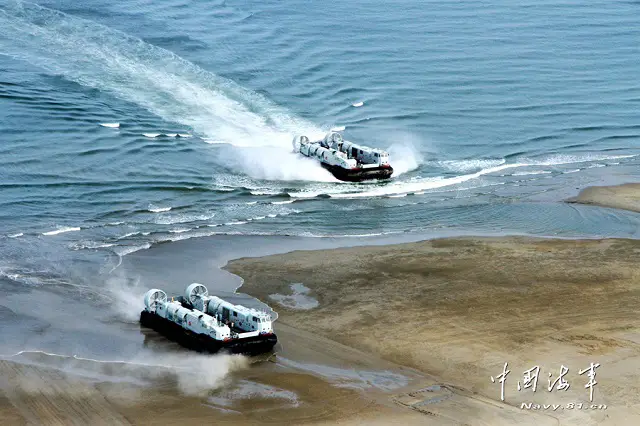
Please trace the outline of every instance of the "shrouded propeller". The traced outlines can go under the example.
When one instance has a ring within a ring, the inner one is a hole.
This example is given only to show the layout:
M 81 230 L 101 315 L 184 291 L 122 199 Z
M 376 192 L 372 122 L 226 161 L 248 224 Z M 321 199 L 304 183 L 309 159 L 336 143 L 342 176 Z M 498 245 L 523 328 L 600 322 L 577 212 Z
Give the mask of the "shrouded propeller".
M 146 307 L 150 310 L 155 310 L 159 303 L 163 303 L 167 301 L 167 296 L 165 292 L 161 290 L 157 289 L 151 289 L 145 294 L 144 301 Z
M 201 298 L 208 296 L 208 292 L 207 288 L 203 285 L 198 283 L 193 283 L 187 287 L 185 294 L 187 300 L 193 305 L 195 305 L 196 301 Z

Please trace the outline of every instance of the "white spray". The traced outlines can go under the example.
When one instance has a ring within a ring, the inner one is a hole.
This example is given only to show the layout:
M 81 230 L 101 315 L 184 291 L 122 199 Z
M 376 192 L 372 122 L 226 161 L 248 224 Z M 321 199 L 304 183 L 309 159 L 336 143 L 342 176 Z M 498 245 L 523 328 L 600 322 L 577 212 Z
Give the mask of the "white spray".
M 129 384 L 136 388 L 153 385 L 159 381 L 173 383 L 183 395 L 202 396 L 225 385 L 231 373 L 247 368 L 250 364 L 248 358 L 240 355 L 202 355 L 185 351 L 184 353 L 174 353 L 142 352 L 126 359 L 97 359 L 74 355 L 58 354 L 39 351 L 22 351 L 16 354 L 1 357 L 20 364 L 53 369 L 67 376 L 71 380 L 80 378 L 102 382 L 120 383 L 119 389 L 125 390 L 122 384 Z M 74 390 L 58 386 L 55 380 L 47 381 L 41 377 L 43 373 L 26 368 L 21 378 L 16 384 L 22 392 L 38 394 L 48 394 L 67 393 Z
M 389 152 L 390 159 L 390 163 L 394 169 L 393 177 L 397 177 L 403 174 L 417 169 L 424 161 L 422 153 L 418 150 L 417 146 L 421 146 L 423 145 L 416 136 L 408 133 L 402 133 L 394 135 L 395 142 L 386 150 Z
M 291 141 L 295 133 L 316 134 L 321 132 L 315 125 L 296 117 L 259 94 L 244 88 L 229 80 L 207 71 L 167 50 L 151 45 L 139 39 L 99 24 L 26 2 L 16 2 L 0 7 L 0 52 L 28 62 L 83 85 L 96 88 L 137 104 L 167 120 L 188 126 L 209 142 L 244 147 L 278 147 L 280 153 L 285 155 L 291 150 Z M 243 171 L 279 168 L 280 172 L 266 178 L 297 179 L 303 168 L 291 161 L 273 162 L 273 158 L 254 154 L 248 163 L 238 162 Z M 328 178 L 317 163 L 305 164 L 307 179 L 317 178 L 323 182 Z
M 319 166 L 317 161 L 303 157 L 290 151 L 286 151 L 276 147 L 257 147 L 253 148 L 243 148 L 223 149 L 219 151 L 219 160 L 228 167 L 238 170 L 254 179 L 259 179 L 287 181 L 339 182 L 328 171 Z
M 115 269 L 106 281 L 104 287 L 106 291 L 106 296 L 112 299 L 111 308 L 116 317 L 127 322 L 137 322 L 140 316 L 140 312 L 144 309 L 144 295 L 148 289 L 142 285 L 138 279 L 131 280 L 122 275 L 122 269 Z

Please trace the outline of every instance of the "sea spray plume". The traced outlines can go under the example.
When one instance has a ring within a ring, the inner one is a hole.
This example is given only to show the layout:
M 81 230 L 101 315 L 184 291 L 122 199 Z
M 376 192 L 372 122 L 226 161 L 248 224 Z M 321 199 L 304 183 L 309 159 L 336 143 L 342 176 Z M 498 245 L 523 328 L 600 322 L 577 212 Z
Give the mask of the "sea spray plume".
M 400 132 L 399 134 L 395 134 L 393 137 L 394 142 L 387 150 L 389 153 L 389 161 L 394 170 L 393 177 L 397 177 L 403 174 L 417 169 L 424 162 L 423 155 L 417 147 L 423 145 L 422 141 L 416 136 L 412 134 Z
M 201 355 L 186 351 L 179 353 L 163 353 L 145 352 L 125 361 L 95 361 L 97 370 L 102 374 L 126 374 L 141 380 L 150 379 L 167 379 L 174 380 L 183 393 L 189 395 L 200 395 L 221 386 L 229 373 L 247 367 L 249 362 L 244 356 L 219 354 L 213 355 Z M 144 307 L 144 295 L 149 289 L 142 285 L 139 279 L 127 279 L 122 272 L 117 273 L 108 279 L 104 286 L 112 300 L 111 307 L 118 317 L 128 322 L 137 322 Z M 83 363 L 85 370 L 87 365 Z
M 139 279 L 127 279 L 123 274 L 120 269 L 113 270 L 113 275 L 108 277 L 105 282 L 104 288 L 112 302 L 111 306 L 117 317 L 126 322 L 137 322 L 140 316 L 140 312 L 144 309 L 144 295 L 148 289 L 141 284 Z
M 400 142 L 395 144 L 388 148 L 389 156 L 389 161 L 394 170 L 394 177 L 397 177 L 403 174 L 417 169 L 422 164 L 423 160 L 422 156 L 415 146 L 410 143 L 404 143 Z

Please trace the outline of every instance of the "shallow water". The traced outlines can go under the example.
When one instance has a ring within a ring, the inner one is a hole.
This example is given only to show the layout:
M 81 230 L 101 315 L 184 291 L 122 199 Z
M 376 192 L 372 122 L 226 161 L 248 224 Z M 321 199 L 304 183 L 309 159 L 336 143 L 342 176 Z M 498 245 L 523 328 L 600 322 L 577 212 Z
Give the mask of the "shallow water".
M 49 1 L 38 4 L 10 1 L 0 6 L 0 51 L 2 55 L 0 90 L 0 126 L 3 133 L 0 207 L 0 234 L 14 239 L 63 239 L 76 249 L 108 248 L 123 254 L 155 242 L 219 233 L 315 235 L 356 235 L 430 228 L 430 211 L 453 206 L 450 226 L 473 229 L 476 205 L 489 206 L 492 215 L 499 215 L 505 204 L 541 192 L 580 185 L 580 176 L 600 167 L 600 175 L 610 175 L 626 165 L 636 167 L 640 90 L 637 83 L 640 28 L 634 22 L 637 3 L 497 1 L 487 5 L 470 2 L 383 3 L 367 0 L 345 3 L 215 2 L 206 4 L 165 1 L 91 2 Z M 347 138 L 391 150 L 396 177 L 385 184 L 340 184 L 311 161 L 301 161 L 289 152 L 291 136 L 297 132 L 318 132 L 343 125 Z
M 639 237 L 637 213 L 560 203 L 584 186 L 638 180 L 640 115 L 638 2 L 560 1 L 427 2 L 357 0 L 352 2 L 248 1 L 183 2 L 178 0 L 46 1 L 38 3 L 0 1 L 0 291 L 9 311 L 0 311 L 1 322 L 13 330 L 0 340 L 3 349 L 33 349 L 94 354 L 138 353 L 143 339 L 135 325 L 144 290 L 154 285 L 177 293 L 194 280 L 229 295 L 241 282 L 218 268 L 231 258 L 297 249 L 415 240 L 428 237 L 473 234 L 524 234 L 563 237 Z M 388 183 L 339 183 L 313 162 L 300 159 L 289 152 L 294 133 L 319 134 L 333 127 L 344 128 L 345 138 L 389 150 L 396 173 Z M 74 323 L 71 312 L 88 318 Z M 246 304 L 258 302 L 234 295 Z

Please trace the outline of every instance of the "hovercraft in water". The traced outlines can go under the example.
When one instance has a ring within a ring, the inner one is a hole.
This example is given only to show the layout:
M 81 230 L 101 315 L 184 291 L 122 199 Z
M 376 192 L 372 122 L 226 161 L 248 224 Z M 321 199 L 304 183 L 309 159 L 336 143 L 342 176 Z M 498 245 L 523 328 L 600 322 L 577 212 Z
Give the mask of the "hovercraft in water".
M 140 319 L 141 325 L 152 329 L 187 348 L 203 352 L 215 353 L 221 350 L 233 353 L 241 353 L 254 355 L 272 350 L 277 341 L 277 337 L 273 331 L 271 317 L 267 312 L 232 304 L 215 296 L 209 296 L 205 285 L 194 283 L 187 287 L 184 297 L 180 296 L 168 301 L 166 293 L 158 289 L 151 289 L 144 296 L 145 309 L 141 312 Z
M 339 180 L 355 182 L 366 180 L 372 180 L 387 179 L 391 177 L 393 169 L 389 163 L 389 154 L 385 151 L 373 148 L 357 145 L 349 141 L 345 141 L 340 133 L 332 131 L 327 133 L 322 140 L 312 141 L 306 136 L 300 135 L 296 136 L 293 141 L 293 152 L 318 160 L 322 166 L 329 171 Z

